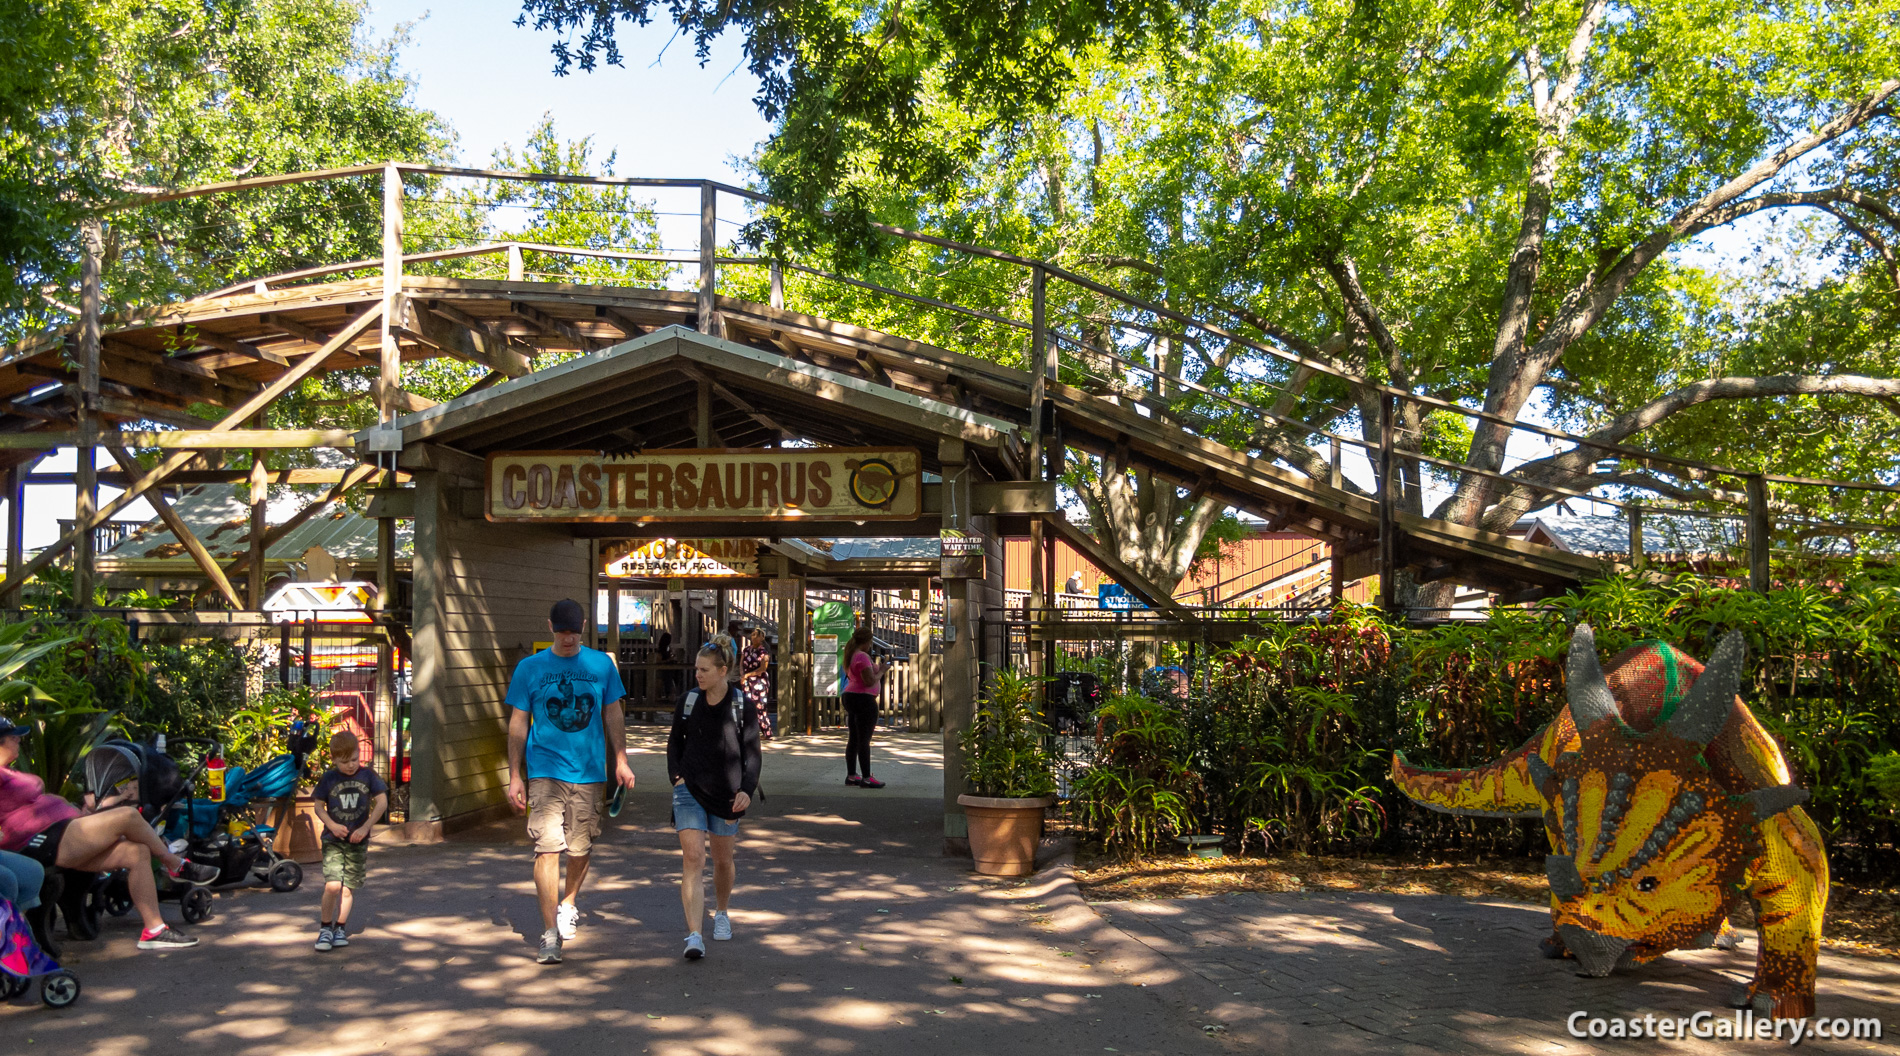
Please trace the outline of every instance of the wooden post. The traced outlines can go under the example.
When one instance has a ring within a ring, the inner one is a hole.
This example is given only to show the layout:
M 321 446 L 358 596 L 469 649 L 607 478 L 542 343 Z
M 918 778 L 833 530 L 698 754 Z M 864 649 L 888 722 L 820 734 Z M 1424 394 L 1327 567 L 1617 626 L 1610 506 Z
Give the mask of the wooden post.
M 1032 325 L 1029 355 L 1030 384 L 1029 399 L 1028 477 L 1033 480 L 1043 479 L 1043 422 L 1048 352 L 1046 333 L 1046 270 L 1039 266 L 1032 268 Z M 1036 623 L 1046 615 L 1040 611 L 1048 601 L 1045 564 L 1042 559 L 1045 537 L 1042 518 L 1031 518 L 1028 554 L 1030 588 L 1028 602 L 1025 606 L 1026 633 L 1032 635 Z M 1027 642 L 1030 656 L 1029 673 L 1033 677 L 1051 673 L 1045 670 L 1040 651 Z
M 1641 568 L 1644 563 L 1644 546 L 1641 504 L 1632 503 L 1627 507 L 1629 518 L 1629 545 L 1630 563 L 1632 567 Z
M 979 658 L 975 612 L 980 611 L 983 589 L 982 581 L 963 578 L 944 579 L 946 619 L 945 642 L 941 668 L 944 833 L 946 855 L 967 854 L 967 819 L 958 798 L 967 788 L 958 742 L 960 735 L 973 719 L 976 701 Z M 971 471 L 962 441 L 940 441 L 939 456 L 944 482 L 943 528 L 967 530 L 973 527 L 970 513 Z
M 1332 488 L 1339 490 L 1342 486 L 1342 470 L 1341 466 L 1342 450 L 1341 440 L 1334 436 L 1330 441 L 1330 464 L 1328 482 Z
M 102 229 L 96 219 L 82 224 L 81 316 L 79 337 L 77 474 L 75 500 L 75 521 L 83 527 L 89 523 L 98 507 L 97 460 L 99 425 L 96 407 L 100 389 L 102 329 Z M 76 540 L 72 581 L 75 607 L 84 612 L 92 607 L 96 553 L 94 529 L 86 528 Z
M 262 611 L 267 581 L 266 569 L 268 524 L 267 519 L 268 485 L 267 467 L 263 449 L 253 448 L 250 481 L 250 560 L 248 569 L 246 599 L 249 608 L 254 611 Z M 265 416 L 261 411 L 253 423 L 257 428 L 264 428 Z
M 508 282 L 519 282 L 524 281 L 525 273 L 522 249 L 518 243 L 509 243 L 506 250 L 507 272 Z
M 721 336 L 722 329 L 717 318 L 715 297 L 716 281 L 716 256 L 717 240 L 716 217 L 717 190 L 713 183 L 706 182 L 701 185 L 701 217 L 699 246 L 700 268 L 697 304 L 698 332 L 712 336 Z
M 392 162 L 385 167 L 383 177 L 382 300 L 379 371 L 375 389 L 375 398 L 379 421 L 387 422 L 397 415 L 400 389 L 400 353 L 395 329 L 401 322 L 397 315 L 397 304 L 402 291 L 403 253 L 402 178 L 399 168 Z
M 395 594 L 396 526 L 395 519 L 386 517 L 378 520 L 377 549 L 377 589 L 373 603 L 377 612 L 386 613 L 394 608 Z M 393 478 L 386 474 L 380 483 L 384 485 L 393 484 Z
M 1329 598 L 1335 608 L 1343 601 L 1346 583 L 1345 578 L 1346 563 L 1338 543 L 1332 543 L 1330 549 Z
M 17 583 L 19 570 L 23 564 L 24 516 L 24 487 L 32 463 L 28 462 L 9 468 L 6 478 L 8 510 L 6 529 L 6 579 Z M 19 587 L 15 585 L 0 600 L 0 608 L 17 609 L 21 607 Z
M 1747 535 L 1750 591 L 1767 594 L 1771 587 L 1770 545 L 1772 529 L 1768 505 L 1768 491 L 1765 479 L 1759 474 L 1752 474 L 1746 478 L 1748 501 Z
M 770 265 L 769 269 L 770 281 L 770 302 L 772 308 L 781 310 L 785 309 L 785 303 L 782 266 L 775 260 Z
M 1396 608 L 1395 574 L 1396 564 L 1393 471 L 1394 398 L 1388 394 L 1381 397 L 1379 439 L 1379 543 L 1380 606 L 1389 616 Z

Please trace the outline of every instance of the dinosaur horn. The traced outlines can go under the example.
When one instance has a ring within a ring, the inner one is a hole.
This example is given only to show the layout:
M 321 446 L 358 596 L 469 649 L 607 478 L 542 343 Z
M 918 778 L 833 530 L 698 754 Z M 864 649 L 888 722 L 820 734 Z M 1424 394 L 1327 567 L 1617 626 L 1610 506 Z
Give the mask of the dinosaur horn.
M 1811 797 L 1806 789 L 1793 785 L 1780 785 L 1754 790 L 1740 796 L 1747 801 L 1758 820 L 1766 820 L 1774 815 L 1807 801 Z
M 1584 893 L 1584 882 L 1572 856 L 1551 854 L 1546 856 L 1546 871 L 1552 895 L 1561 901 L 1578 897 Z
M 1567 691 L 1572 720 L 1580 732 L 1591 727 L 1600 721 L 1619 718 L 1616 705 L 1597 658 L 1593 629 L 1586 623 L 1578 626 L 1572 637 L 1567 662 Z
M 1713 655 L 1667 724 L 1670 733 L 1684 740 L 1706 746 L 1718 735 L 1729 718 L 1742 675 L 1745 656 L 1745 642 L 1740 631 L 1730 631 L 1719 643 Z

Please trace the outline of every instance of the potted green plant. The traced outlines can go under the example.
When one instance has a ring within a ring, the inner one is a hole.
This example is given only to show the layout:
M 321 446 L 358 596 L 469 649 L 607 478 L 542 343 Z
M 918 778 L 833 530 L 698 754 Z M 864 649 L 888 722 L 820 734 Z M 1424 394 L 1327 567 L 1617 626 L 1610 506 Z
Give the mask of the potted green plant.
M 1020 876 L 1032 873 L 1046 809 L 1055 802 L 1054 760 L 1045 745 L 1046 731 L 1034 705 L 1039 680 L 1008 672 L 993 675 L 988 693 L 969 726 L 959 736 L 960 752 L 970 792 L 957 797 L 965 811 L 970 845 L 976 871 L 987 875 Z

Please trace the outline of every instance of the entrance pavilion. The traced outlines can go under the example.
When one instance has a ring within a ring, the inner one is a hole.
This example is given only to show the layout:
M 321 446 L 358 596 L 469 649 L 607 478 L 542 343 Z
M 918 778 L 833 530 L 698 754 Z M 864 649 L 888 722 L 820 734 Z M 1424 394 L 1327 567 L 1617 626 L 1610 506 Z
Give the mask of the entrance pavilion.
M 804 651 L 804 582 L 812 575 L 853 587 L 927 588 L 940 568 L 878 558 L 830 560 L 774 543 L 798 537 L 937 537 L 944 528 L 970 533 L 986 558 L 951 570 L 974 574 L 945 581 L 947 608 L 939 669 L 946 748 L 946 836 L 962 837 L 953 736 L 973 710 L 982 660 L 999 656 L 1001 642 L 982 642 L 980 612 L 1002 607 L 1002 538 L 1028 534 L 1030 517 L 1057 515 L 1054 483 L 1013 479 L 1023 462 L 1017 423 L 780 355 L 672 326 L 514 381 L 481 390 L 358 434 L 360 453 L 412 476 L 412 488 L 379 494 L 375 515 L 414 518 L 410 823 L 423 835 L 505 812 L 506 686 L 513 666 L 547 636 L 545 618 L 553 599 L 592 597 L 604 547 L 655 537 L 759 539 L 758 580 L 726 580 L 731 587 L 771 584 L 780 636 L 780 713 L 797 715 L 809 699 L 809 657 Z M 857 476 L 844 468 L 877 460 L 893 473 L 867 507 L 849 499 Z M 681 458 L 708 466 L 706 488 L 689 504 L 670 479 Z M 660 451 L 668 482 L 645 471 Z M 778 489 L 776 466 L 798 466 Z M 826 461 L 834 449 L 846 458 L 834 474 Z M 700 450 L 730 456 L 701 460 Z

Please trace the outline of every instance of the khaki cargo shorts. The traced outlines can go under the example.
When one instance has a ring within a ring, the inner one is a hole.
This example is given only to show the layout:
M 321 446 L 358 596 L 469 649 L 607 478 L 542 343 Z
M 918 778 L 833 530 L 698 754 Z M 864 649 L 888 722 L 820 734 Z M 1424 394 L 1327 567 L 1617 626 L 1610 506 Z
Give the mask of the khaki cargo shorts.
M 583 858 L 591 853 L 592 842 L 600 830 L 600 803 L 604 782 L 572 783 L 552 778 L 533 778 L 528 783 L 528 810 L 527 833 L 534 842 L 536 854 L 562 853 Z

